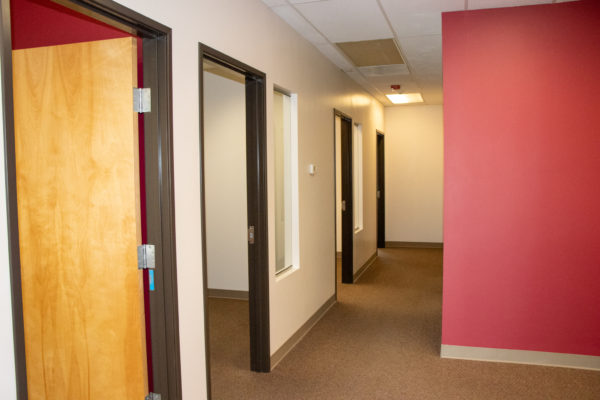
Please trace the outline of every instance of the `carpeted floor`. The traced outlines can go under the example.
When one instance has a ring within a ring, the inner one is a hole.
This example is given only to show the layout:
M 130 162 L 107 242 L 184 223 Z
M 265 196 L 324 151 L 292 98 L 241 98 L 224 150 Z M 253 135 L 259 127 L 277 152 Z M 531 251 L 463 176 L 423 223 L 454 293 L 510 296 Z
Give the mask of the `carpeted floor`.
M 380 249 L 377 260 L 355 285 L 338 285 L 338 302 L 270 375 L 249 372 L 248 333 L 248 302 L 211 299 L 209 306 L 211 352 L 212 400 L 241 399 L 324 400 L 379 399 L 425 400 L 430 399 L 509 399 L 546 400 L 557 399 L 600 400 L 600 372 L 560 368 L 443 359 L 439 357 L 441 331 L 442 251 L 426 249 Z

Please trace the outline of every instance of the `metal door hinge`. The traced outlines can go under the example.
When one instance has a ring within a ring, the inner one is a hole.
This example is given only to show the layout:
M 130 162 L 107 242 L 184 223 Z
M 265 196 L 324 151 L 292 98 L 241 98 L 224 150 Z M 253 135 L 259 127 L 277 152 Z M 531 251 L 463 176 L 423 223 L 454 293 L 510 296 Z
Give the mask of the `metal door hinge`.
M 151 88 L 133 88 L 133 96 L 134 112 L 141 113 L 146 113 L 151 111 Z
M 137 246 L 138 260 L 138 269 L 155 269 L 155 246 L 150 244 L 146 244 Z
M 254 226 L 250 226 L 248 229 L 248 240 L 249 244 L 254 244 L 255 239 L 254 230 L 255 230 Z
M 145 400 L 161 400 L 161 395 L 159 394 L 153 393 L 149 393 L 145 398 Z
M 346 202 L 347 201 L 343 200 L 342 199 L 341 206 L 342 211 L 346 211 Z

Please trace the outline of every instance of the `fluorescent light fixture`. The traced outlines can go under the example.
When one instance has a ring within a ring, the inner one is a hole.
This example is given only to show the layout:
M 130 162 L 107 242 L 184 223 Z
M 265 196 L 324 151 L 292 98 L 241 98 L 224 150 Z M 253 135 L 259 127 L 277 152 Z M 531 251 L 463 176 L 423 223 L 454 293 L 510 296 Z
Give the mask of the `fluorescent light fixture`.
M 387 94 L 388 99 L 394 104 L 422 103 L 423 99 L 420 93 L 406 93 L 404 94 Z

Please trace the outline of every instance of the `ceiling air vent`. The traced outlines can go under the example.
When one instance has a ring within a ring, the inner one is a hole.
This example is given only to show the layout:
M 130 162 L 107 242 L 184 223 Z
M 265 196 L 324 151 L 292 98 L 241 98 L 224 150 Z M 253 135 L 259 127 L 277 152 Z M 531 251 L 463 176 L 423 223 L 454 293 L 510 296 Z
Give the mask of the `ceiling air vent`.
M 335 43 L 338 47 L 352 62 L 357 67 L 361 67 L 404 64 L 404 61 L 394 40 L 392 39 L 375 40 L 352 42 Z

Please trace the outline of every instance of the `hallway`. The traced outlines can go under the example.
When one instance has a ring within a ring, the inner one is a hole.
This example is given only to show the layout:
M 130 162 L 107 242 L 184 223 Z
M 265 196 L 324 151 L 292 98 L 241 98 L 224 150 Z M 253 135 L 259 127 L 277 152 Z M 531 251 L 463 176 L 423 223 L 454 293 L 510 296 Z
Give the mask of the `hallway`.
M 355 285 L 338 285 L 338 302 L 312 330 L 270 374 L 258 374 L 248 371 L 246 324 L 227 324 L 228 315 L 247 315 L 247 303 L 238 301 L 219 301 L 210 303 L 211 332 L 212 396 L 214 400 L 237 399 L 328 399 L 404 399 L 411 400 L 440 399 L 600 399 L 600 373 L 586 370 L 443 359 L 439 357 L 441 329 L 442 273 L 442 249 L 380 249 L 378 259 Z M 215 307 L 224 308 L 217 313 Z

